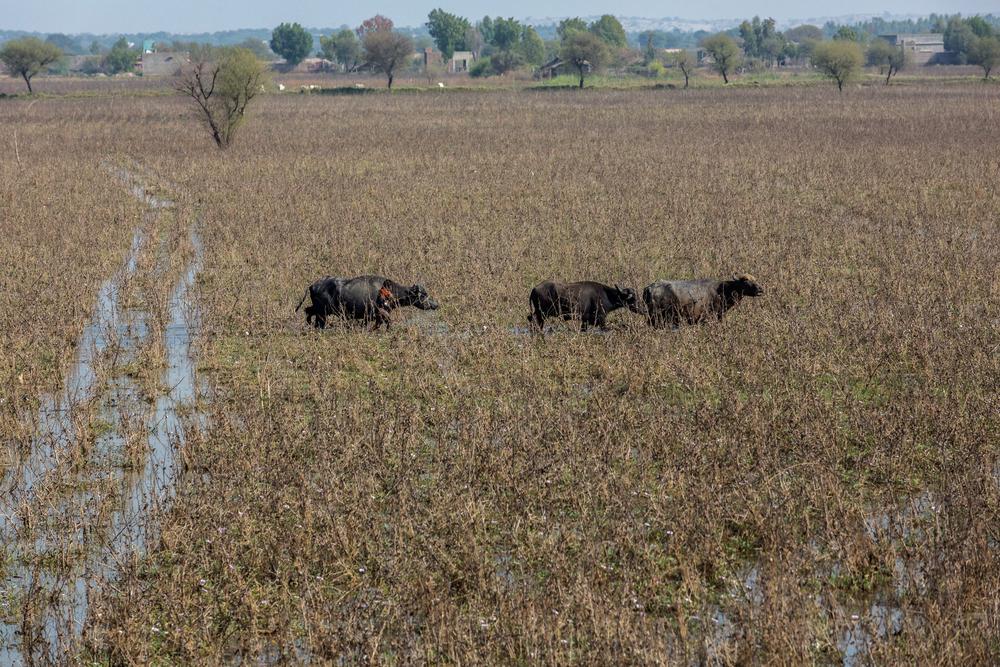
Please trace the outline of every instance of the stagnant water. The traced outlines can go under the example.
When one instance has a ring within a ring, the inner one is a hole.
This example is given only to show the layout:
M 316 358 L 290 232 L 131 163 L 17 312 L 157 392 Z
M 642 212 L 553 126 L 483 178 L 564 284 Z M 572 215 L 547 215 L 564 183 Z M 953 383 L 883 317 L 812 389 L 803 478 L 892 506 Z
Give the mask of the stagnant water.
M 42 398 L 36 433 L 23 460 L 9 471 L 0 487 L 0 534 L 9 555 L 0 586 L 0 664 L 22 664 L 39 658 L 45 662 L 62 662 L 77 651 L 89 608 L 89 595 L 116 577 L 122 563 L 131 556 L 143 554 L 155 528 L 155 514 L 164 508 L 172 496 L 178 471 L 177 452 L 184 442 L 186 420 L 201 427 L 201 417 L 191 409 L 199 396 L 191 334 L 198 323 L 191 292 L 203 252 L 195 229 L 189 230 L 194 256 L 174 288 L 169 304 L 169 320 L 163 336 L 166 362 L 158 394 L 148 402 L 127 371 L 127 365 L 137 363 L 136 352 L 149 341 L 149 314 L 124 307 L 120 300 L 125 284 L 136 272 L 138 255 L 146 239 L 138 229 L 122 268 L 99 289 L 94 315 L 80 336 L 77 356 L 59 395 Z M 80 421 L 89 419 L 94 401 L 100 401 L 98 413 L 106 428 L 87 453 L 79 439 Z M 113 171 L 153 212 L 173 205 L 170 201 L 151 196 L 127 171 Z M 14 622 L 28 607 L 33 611 L 31 623 Z M 127 442 L 127 434 L 144 434 L 140 442 Z M 47 507 L 37 507 L 42 498 L 49 498 Z

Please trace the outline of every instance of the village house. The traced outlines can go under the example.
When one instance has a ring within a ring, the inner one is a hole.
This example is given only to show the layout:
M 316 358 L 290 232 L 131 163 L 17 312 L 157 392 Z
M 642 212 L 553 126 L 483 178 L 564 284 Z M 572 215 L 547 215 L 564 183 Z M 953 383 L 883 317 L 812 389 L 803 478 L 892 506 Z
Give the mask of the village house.
M 136 70 L 144 76 L 174 76 L 180 73 L 184 65 L 190 63 L 190 56 L 188 52 L 158 51 L 143 51 L 137 63 Z
M 449 62 L 448 69 L 450 73 L 456 73 L 467 72 L 471 68 L 475 61 L 475 56 L 473 52 L 467 51 L 456 51 Z
M 894 34 L 879 35 L 878 38 L 886 41 L 893 46 L 902 47 L 911 63 L 915 65 L 948 64 L 953 61 L 953 54 L 945 50 L 943 34 L 935 33 L 902 33 Z

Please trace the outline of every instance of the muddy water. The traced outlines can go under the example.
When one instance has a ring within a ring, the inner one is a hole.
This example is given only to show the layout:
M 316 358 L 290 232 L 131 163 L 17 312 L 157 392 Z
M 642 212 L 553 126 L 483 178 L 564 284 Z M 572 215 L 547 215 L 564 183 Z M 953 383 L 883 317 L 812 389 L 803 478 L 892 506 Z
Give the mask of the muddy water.
M 817 596 L 816 603 L 820 611 L 839 629 L 834 641 L 843 667 L 856 667 L 870 663 L 873 650 L 896 635 L 919 628 L 921 620 L 907 617 L 897 600 L 913 594 L 922 594 L 926 587 L 924 575 L 926 563 L 896 558 L 891 584 L 864 600 L 838 601 L 823 595 Z M 753 615 L 763 613 L 764 599 L 759 565 L 753 563 L 736 579 L 723 596 L 730 604 L 711 609 L 704 627 L 707 652 L 712 664 L 726 662 L 726 657 L 735 654 L 743 630 L 731 610 L 740 609 Z M 871 512 L 864 521 L 865 529 L 872 540 L 901 544 L 905 541 L 923 539 L 926 527 L 936 521 L 941 508 L 932 493 L 923 492 L 894 507 Z M 815 578 L 828 582 L 842 573 L 842 564 L 836 563 L 815 572 Z M 821 549 L 818 539 L 811 544 L 811 549 Z
M 192 345 L 197 319 L 191 292 L 201 259 L 201 243 L 194 229 L 189 232 L 194 257 L 176 284 L 169 302 L 169 321 L 163 335 L 166 363 L 158 395 L 146 398 L 125 370 L 137 360 L 137 351 L 149 343 L 149 314 L 124 308 L 120 301 L 124 285 L 136 272 L 138 255 L 145 239 L 138 229 L 123 267 L 100 288 L 93 320 L 85 327 L 78 343 L 79 354 L 59 396 L 43 398 L 36 434 L 25 457 L 3 481 L 0 503 L 0 531 L 8 556 L 8 565 L 0 575 L 0 664 L 23 664 L 35 660 L 62 663 L 78 652 L 89 608 L 89 596 L 117 576 L 119 565 L 134 555 L 142 555 L 155 531 L 156 515 L 170 503 L 178 473 L 177 452 L 184 442 L 185 429 L 203 426 L 194 408 L 198 394 Z M 154 213 L 173 204 L 153 196 L 127 172 L 116 169 L 113 173 Z M 88 452 L 80 440 L 80 422 L 90 418 L 95 400 L 105 429 Z M 30 608 L 31 623 L 14 621 Z M 49 491 L 45 507 L 38 507 L 43 491 Z

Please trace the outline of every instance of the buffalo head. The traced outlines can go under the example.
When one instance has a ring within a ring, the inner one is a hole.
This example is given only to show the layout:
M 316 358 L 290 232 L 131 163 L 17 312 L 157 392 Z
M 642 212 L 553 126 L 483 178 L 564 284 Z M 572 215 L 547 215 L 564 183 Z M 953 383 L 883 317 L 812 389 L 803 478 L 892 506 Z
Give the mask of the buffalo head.
M 731 290 L 747 297 L 755 297 L 763 294 L 765 289 L 756 282 L 753 276 L 746 274 L 738 274 L 733 276 L 730 282 Z
M 619 304 L 625 306 L 634 313 L 639 313 L 640 311 L 637 295 L 634 289 L 630 288 L 621 288 L 616 284 L 614 287 Z
M 439 308 L 438 302 L 431 298 L 423 285 L 414 284 L 407 289 L 404 297 L 400 301 L 401 305 L 411 305 L 422 310 L 435 310 Z

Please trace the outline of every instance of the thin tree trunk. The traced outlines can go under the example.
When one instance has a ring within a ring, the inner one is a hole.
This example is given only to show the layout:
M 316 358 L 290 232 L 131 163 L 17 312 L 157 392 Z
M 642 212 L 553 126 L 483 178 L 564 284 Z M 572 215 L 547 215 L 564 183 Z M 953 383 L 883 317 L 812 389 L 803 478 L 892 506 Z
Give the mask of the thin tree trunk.
M 26 73 L 22 73 L 22 77 L 23 77 L 26 83 L 29 93 L 29 94 L 33 94 L 33 90 L 30 82 L 30 78 Z M 987 75 L 988 77 L 988 73 L 987 71 Z
M 722 75 L 723 75 L 725 85 L 726 84 L 728 84 L 728 79 L 726 70 L 721 70 Z
M 394 74 L 391 73 L 387 74 L 388 80 L 388 88 L 390 91 L 392 86 L 393 80 L 393 75 Z
M 689 76 L 687 72 L 683 71 L 685 79 L 685 84 L 684 88 L 687 89 L 689 84 Z

